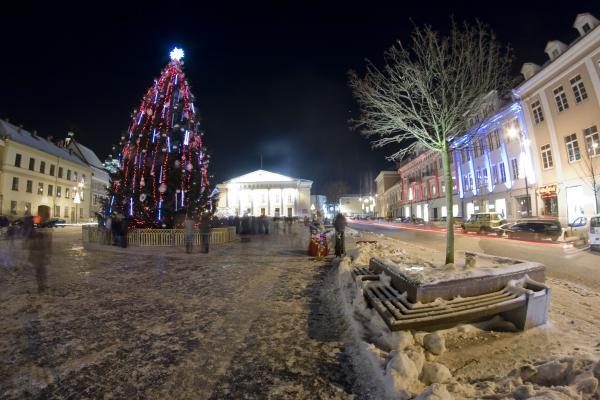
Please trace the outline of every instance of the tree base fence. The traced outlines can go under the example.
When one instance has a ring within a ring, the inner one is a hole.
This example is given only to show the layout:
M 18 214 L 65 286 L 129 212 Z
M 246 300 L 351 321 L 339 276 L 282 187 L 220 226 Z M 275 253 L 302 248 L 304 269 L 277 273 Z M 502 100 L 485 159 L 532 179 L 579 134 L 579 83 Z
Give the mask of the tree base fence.
M 185 247 L 185 233 L 184 229 L 131 229 L 127 235 L 127 245 L 135 247 Z M 193 246 L 198 246 L 204 243 L 204 236 L 208 236 L 209 244 L 217 244 L 235 241 L 237 238 L 235 227 L 225 227 L 221 228 L 212 228 L 208 234 L 203 234 L 196 229 L 193 240 Z M 84 243 L 112 244 L 113 242 L 111 231 L 93 226 L 82 226 L 82 239 Z

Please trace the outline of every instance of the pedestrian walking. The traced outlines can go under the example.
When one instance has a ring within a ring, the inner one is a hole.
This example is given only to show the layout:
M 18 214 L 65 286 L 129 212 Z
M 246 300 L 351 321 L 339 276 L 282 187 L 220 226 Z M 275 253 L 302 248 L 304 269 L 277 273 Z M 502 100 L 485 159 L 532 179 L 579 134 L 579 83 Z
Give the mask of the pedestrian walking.
M 188 214 L 184 222 L 184 229 L 185 243 L 186 253 L 192 253 L 193 248 L 193 244 L 195 232 L 195 226 L 194 221 Z
M 347 223 L 346 218 L 340 213 L 338 213 L 334 221 L 334 225 L 336 234 L 335 251 L 336 257 L 342 257 L 345 253 L 345 238 L 344 236 Z

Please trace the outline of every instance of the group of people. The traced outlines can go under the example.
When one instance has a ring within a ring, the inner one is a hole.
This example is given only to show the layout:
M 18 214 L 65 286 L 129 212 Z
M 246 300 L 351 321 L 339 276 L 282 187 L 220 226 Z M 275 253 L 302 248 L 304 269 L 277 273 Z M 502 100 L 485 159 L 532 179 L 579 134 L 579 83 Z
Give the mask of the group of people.
M 107 231 L 111 233 L 111 244 L 123 247 L 127 247 L 128 222 L 127 218 L 123 215 L 117 212 L 113 212 L 103 221 L 104 227 Z

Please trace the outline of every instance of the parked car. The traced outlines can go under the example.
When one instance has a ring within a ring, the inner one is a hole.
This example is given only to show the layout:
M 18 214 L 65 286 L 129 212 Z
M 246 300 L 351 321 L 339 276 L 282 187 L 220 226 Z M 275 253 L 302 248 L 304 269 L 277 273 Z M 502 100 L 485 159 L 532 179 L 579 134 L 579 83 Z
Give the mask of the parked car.
M 592 250 L 596 250 L 600 251 L 600 215 L 590 218 L 589 241 L 591 251 Z
M 38 226 L 41 228 L 54 228 L 59 226 L 63 228 L 66 223 L 65 219 L 52 218 L 40 223 Z
M 540 240 L 549 239 L 556 242 L 561 236 L 563 232 L 561 224 L 558 220 L 546 219 L 541 219 L 537 220 L 531 219 L 533 220 L 523 220 L 508 226 L 509 224 L 503 225 L 503 231 L 505 232 L 509 239 L 517 239 Z
M 499 228 L 500 226 L 506 223 L 501 214 L 493 212 L 486 212 L 484 213 L 477 213 L 472 215 L 470 219 L 460 225 L 462 226 L 463 232 L 475 232 L 482 234 L 495 233 L 500 236 L 504 233 Z
M 571 238 L 575 237 L 581 239 L 587 240 L 589 235 L 588 218 L 583 216 L 577 218 L 572 222 L 568 224 L 568 229 L 567 227 L 564 231 L 565 240 L 567 238 Z

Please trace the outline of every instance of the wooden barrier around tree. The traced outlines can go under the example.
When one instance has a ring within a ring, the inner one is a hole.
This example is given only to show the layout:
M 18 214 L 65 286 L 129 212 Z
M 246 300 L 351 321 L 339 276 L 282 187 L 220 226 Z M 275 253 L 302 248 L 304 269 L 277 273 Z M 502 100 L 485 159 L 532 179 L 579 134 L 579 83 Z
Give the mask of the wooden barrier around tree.
M 141 247 L 185 247 L 185 235 L 183 229 L 133 229 L 128 232 L 128 246 Z M 82 226 L 82 236 L 83 242 L 90 243 L 110 244 L 112 241 L 111 232 L 106 229 L 101 229 L 95 226 Z M 210 228 L 209 244 L 216 244 L 230 242 L 236 240 L 235 227 L 225 227 L 221 228 Z M 200 232 L 196 230 L 194 236 L 194 245 L 201 245 L 202 236 Z

